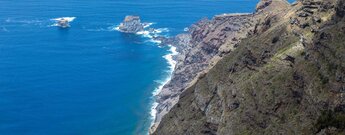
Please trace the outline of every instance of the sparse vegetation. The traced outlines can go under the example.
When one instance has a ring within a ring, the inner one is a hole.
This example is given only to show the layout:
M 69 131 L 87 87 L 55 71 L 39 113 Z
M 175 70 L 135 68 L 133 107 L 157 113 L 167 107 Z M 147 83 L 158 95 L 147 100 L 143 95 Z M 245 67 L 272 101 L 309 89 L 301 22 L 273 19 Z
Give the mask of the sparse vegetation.
M 171 131 L 174 126 L 183 129 L 187 128 L 187 132 L 172 132 L 178 134 L 194 134 L 189 128 L 196 130 L 204 128 L 199 120 L 222 119 L 217 124 L 216 134 L 296 134 L 335 133 L 342 134 L 345 130 L 345 111 L 335 110 L 336 106 L 345 104 L 342 89 L 345 85 L 343 78 L 345 74 L 345 32 L 337 32 L 345 26 L 344 19 L 335 21 L 323 16 L 335 16 L 334 7 L 314 8 L 315 7 L 323 7 L 325 3 L 312 0 L 301 0 L 294 6 L 280 12 L 274 12 L 269 22 L 269 26 L 260 26 L 266 24 L 258 21 L 257 32 L 263 33 L 255 34 L 245 39 L 239 44 L 237 49 L 231 52 L 215 65 L 208 73 L 189 89 L 187 93 L 193 93 L 180 98 L 180 103 L 186 103 L 185 105 L 174 109 L 167 115 L 175 118 L 188 117 L 188 123 L 174 123 L 173 121 L 163 120 L 164 124 L 158 128 L 159 132 Z M 223 106 L 219 109 L 207 108 L 201 109 L 196 107 L 202 115 L 196 118 L 189 115 L 191 113 L 184 109 L 194 105 L 198 105 L 197 100 L 206 100 L 209 106 Z M 287 23 L 290 18 L 296 18 L 302 23 L 306 23 L 310 27 L 303 27 L 299 25 Z M 209 94 L 215 85 L 217 89 L 216 98 L 209 98 Z M 308 9 L 308 16 L 299 16 L 298 13 L 303 12 L 302 6 L 313 9 Z M 220 113 L 222 115 L 212 115 L 207 113 L 207 109 Z M 312 19 L 319 16 L 323 19 L 315 24 Z M 327 39 L 319 35 L 323 32 L 331 34 Z M 338 0 L 326 0 L 327 4 L 336 4 Z M 236 109 L 232 107 L 233 103 L 241 104 Z M 316 31 L 311 32 L 311 28 L 321 28 Z M 186 113 L 185 117 L 181 112 Z M 195 98 L 193 101 L 188 99 Z

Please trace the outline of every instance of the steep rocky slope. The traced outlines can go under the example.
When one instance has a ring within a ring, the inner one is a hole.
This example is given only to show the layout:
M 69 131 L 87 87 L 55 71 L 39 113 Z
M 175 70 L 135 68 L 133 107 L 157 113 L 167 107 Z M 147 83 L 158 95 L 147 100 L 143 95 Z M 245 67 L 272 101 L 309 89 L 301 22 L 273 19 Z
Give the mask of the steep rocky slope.
M 193 134 L 312 134 L 345 134 L 345 21 L 345 0 L 302 0 L 290 6 L 283 0 L 262 0 L 257 7 L 257 11 L 250 20 L 254 20 L 254 27 L 245 38 L 239 42 L 238 47 L 229 52 L 206 73 L 199 76 L 197 80 L 185 90 L 181 94 L 178 102 L 163 118 L 154 134 L 166 135 Z M 221 45 L 227 44 L 232 41 L 226 40 Z M 206 37 L 200 37 L 203 41 Z
M 247 33 L 249 32 L 249 28 L 253 28 L 254 26 L 250 20 L 252 15 L 246 14 L 238 14 L 234 15 L 220 15 L 215 17 L 211 20 L 204 19 L 199 22 L 191 27 L 189 33 L 181 34 L 177 36 L 173 39 L 169 43 L 176 47 L 179 54 L 175 59 L 177 60 L 177 64 L 170 82 L 164 86 L 162 90 L 159 94 L 157 100 L 159 104 L 156 109 L 157 109 L 157 116 L 156 120 L 157 124 L 158 124 L 162 116 L 164 116 L 178 100 L 180 95 L 184 90 L 193 80 L 199 73 L 211 67 L 213 63 L 217 61 L 223 55 L 230 52 L 235 46 L 235 45 L 239 43 L 240 39 L 246 37 Z

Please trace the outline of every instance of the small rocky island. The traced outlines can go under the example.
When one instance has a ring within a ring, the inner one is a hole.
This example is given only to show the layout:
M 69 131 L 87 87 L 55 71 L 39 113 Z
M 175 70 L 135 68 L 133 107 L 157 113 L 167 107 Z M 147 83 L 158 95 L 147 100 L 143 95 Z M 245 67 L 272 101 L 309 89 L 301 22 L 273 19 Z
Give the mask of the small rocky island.
M 144 30 L 144 25 L 141 21 L 139 16 L 135 16 L 130 15 L 126 16 L 123 22 L 119 25 L 119 29 L 121 32 L 130 33 L 136 33 L 140 31 Z
M 58 26 L 62 28 L 66 28 L 70 27 L 69 22 L 67 19 L 61 18 L 63 19 L 58 20 L 58 23 L 57 21 Z

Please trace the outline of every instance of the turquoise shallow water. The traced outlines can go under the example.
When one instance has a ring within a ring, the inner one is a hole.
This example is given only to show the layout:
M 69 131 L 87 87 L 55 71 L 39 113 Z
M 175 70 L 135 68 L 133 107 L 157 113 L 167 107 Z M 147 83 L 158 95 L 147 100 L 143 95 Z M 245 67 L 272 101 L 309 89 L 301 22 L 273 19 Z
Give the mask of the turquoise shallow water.
M 0 0 L 0 119 L 0 135 L 43 135 L 80 134 L 84 135 L 145 134 L 151 121 L 150 110 L 152 99 L 152 93 L 169 74 L 169 63 L 162 57 L 170 53 L 168 47 L 161 48 L 144 37 L 140 35 L 125 34 L 112 30 L 128 14 L 140 15 L 144 22 L 153 22 L 152 28 L 166 28 L 170 30 L 160 34 L 165 35 L 173 35 L 183 32 L 184 28 L 204 17 L 211 17 L 215 14 L 241 12 L 252 12 L 257 0 L 158 0 L 99 0 L 95 1 L 87 0 L 24 0 L 19 2 L 11 0 Z M 55 23 L 49 19 L 68 16 L 76 18 L 69 29 L 61 29 L 51 26 Z

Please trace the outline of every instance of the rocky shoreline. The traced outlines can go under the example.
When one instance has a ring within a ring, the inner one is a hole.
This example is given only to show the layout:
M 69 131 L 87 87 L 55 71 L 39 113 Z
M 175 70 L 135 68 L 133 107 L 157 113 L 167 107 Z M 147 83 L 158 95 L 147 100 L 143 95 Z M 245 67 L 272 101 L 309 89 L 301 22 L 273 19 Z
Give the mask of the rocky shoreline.
M 164 87 L 158 98 L 160 104 L 157 108 L 158 112 L 156 120 L 157 124 L 152 127 L 151 134 L 203 134 L 207 135 L 220 134 L 313 134 L 321 135 L 345 134 L 345 71 L 344 60 L 345 14 L 345 0 L 298 0 L 295 4 L 290 4 L 285 0 L 261 0 L 258 5 L 254 14 L 246 15 L 239 18 L 228 15 L 217 16 L 210 20 L 203 20 L 191 27 L 189 32 L 187 46 L 191 48 L 183 49 L 170 83 Z M 241 20 L 234 24 L 234 18 Z
M 270 10 L 273 12 L 277 10 L 269 9 L 273 6 L 290 5 L 285 1 L 273 2 L 270 0 L 263 0 L 257 5 L 255 13 L 239 13 L 215 15 L 211 20 L 205 18 L 189 27 L 187 33 L 180 34 L 174 37 L 170 38 L 157 37 L 161 42 L 163 44 L 169 44 L 176 47 L 179 54 L 174 58 L 177 62 L 176 68 L 173 72 L 171 80 L 166 84 L 157 96 L 158 105 L 156 109 L 157 114 L 154 123 L 150 129 L 150 134 L 154 132 L 162 119 L 179 100 L 180 96 L 183 92 L 200 78 L 201 78 L 220 60 L 225 56 L 237 48 L 242 39 L 257 33 L 264 28 L 260 25 L 266 21 Z
M 187 32 L 168 38 L 159 36 L 152 39 L 159 41 L 162 46 L 169 45 L 176 47 L 178 54 L 173 58 L 177 63 L 171 77 L 171 79 L 168 83 L 164 85 L 160 92 L 155 97 L 158 104 L 155 108 L 156 112 L 155 119 L 149 131 L 150 134 L 154 133 L 156 129 L 159 125 L 162 119 L 178 102 L 181 94 L 188 88 L 195 83 L 198 79 L 203 77 L 218 61 L 236 49 L 241 42 L 241 40 L 251 35 L 256 34 L 265 28 L 269 19 L 268 15 L 270 11 L 275 12 L 268 5 L 274 6 L 282 4 L 279 2 L 273 2 L 269 0 L 262 0 L 258 5 L 255 13 L 240 13 L 216 15 L 211 19 L 204 18 L 189 27 Z M 123 32 L 130 33 L 136 33 L 143 30 L 144 25 L 140 21 L 140 17 L 136 16 L 127 16 L 118 28 Z
M 168 113 L 171 108 L 178 102 L 180 94 L 199 76 L 201 76 L 207 72 L 207 70 L 214 66 L 217 61 L 237 47 L 236 45 L 254 29 L 254 25 L 252 19 L 253 14 L 247 13 L 240 14 L 236 13 L 237 14 L 227 14 L 217 15 L 210 20 L 205 18 L 190 27 L 187 33 L 180 34 L 171 38 L 157 37 L 156 39 L 161 41 L 161 45 L 168 44 L 176 47 L 179 54 L 174 57 L 177 62 L 176 67 L 172 75 L 171 80 L 167 83 L 156 97 L 158 105 L 155 109 L 157 113 L 154 123 L 149 132 L 153 133 L 164 115 Z
M 242 38 L 244 38 L 254 30 L 253 17 L 254 14 L 250 13 L 235 13 L 233 14 L 223 14 L 214 16 L 211 20 L 205 18 L 194 24 L 189 27 L 187 32 L 171 37 L 162 37 L 164 36 L 153 37 L 154 40 L 159 41 L 161 46 L 170 45 L 176 48 L 177 53 L 173 58 L 177 63 L 171 77 L 170 81 L 166 84 L 163 87 L 155 98 L 158 105 L 154 108 L 156 111 L 155 119 L 150 129 L 150 133 L 153 133 L 163 117 L 178 101 L 181 93 L 200 76 L 204 74 L 211 68 L 225 55 L 235 49 L 240 42 Z M 124 21 L 119 26 L 119 31 L 127 33 L 135 33 L 144 30 L 145 23 L 141 23 L 140 17 L 130 15 L 125 17 Z

